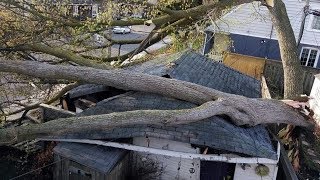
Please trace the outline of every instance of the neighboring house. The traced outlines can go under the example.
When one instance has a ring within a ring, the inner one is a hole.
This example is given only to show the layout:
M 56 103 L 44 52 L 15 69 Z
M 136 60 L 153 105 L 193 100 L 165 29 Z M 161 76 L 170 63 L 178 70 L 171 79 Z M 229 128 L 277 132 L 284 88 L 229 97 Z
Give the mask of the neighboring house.
M 103 140 L 110 147 L 73 143 L 60 143 L 54 150 L 56 160 L 55 175 L 56 179 L 62 178 L 71 179 L 124 179 L 124 174 L 130 179 L 232 179 L 246 180 L 251 179 L 275 180 L 277 175 L 279 154 L 279 147 L 276 142 L 272 143 L 267 130 L 261 125 L 253 127 L 241 127 L 231 124 L 228 117 L 215 116 L 198 122 L 172 126 L 146 125 L 136 125 L 98 131 L 85 131 L 86 138 Z M 176 59 L 170 59 L 169 57 L 152 60 L 144 63 L 128 67 L 127 70 L 183 80 L 199 84 L 222 91 L 254 98 L 261 97 L 261 90 L 259 81 L 196 53 L 187 51 Z M 83 111 L 75 116 L 84 116 L 136 110 L 153 109 L 163 110 L 192 108 L 197 105 L 184 101 L 170 98 L 155 94 L 131 91 L 127 92 L 98 85 L 85 85 L 69 92 L 62 100 L 66 105 L 67 109 L 71 103 L 78 104 L 77 108 L 83 108 Z M 59 137 L 68 139 L 72 138 L 83 139 L 85 134 L 68 135 Z M 85 110 L 78 102 L 92 101 Z M 96 103 L 103 93 L 108 98 Z M 45 116 L 53 117 L 46 111 Z M 71 114 L 65 113 L 61 116 L 70 116 Z
M 280 60 L 280 52 L 274 27 L 273 27 L 269 13 L 266 7 L 261 5 L 260 2 L 252 2 L 254 3 L 240 5 L 235 8 L 229 13 L 216 22 L 216 24 L 209 27 L 206 32 L 206 41 L 204 47 L 204 54 L 211 54 L 215 55 L 222 52 L 216 47 L 222 42 L 222 44 L 228 42 L 228 39 L 224 38 L 223 41 L 218 39 L 224 36 L 230 37 L 229 46 L 223 45 L 225 51 L 230 51 L 240 54 L 271 59 Z M 303 34 L 299 48 L 299 54 L 302 65 L 308 66 L 316 68 L 320 68 L 320 63 L 319 59 L 320 49 L 320 1 L 316 0 L 310 0 L 310 4 L 309 8 L 306 8 L 307 15 Z M 305 15 L 306 0 L 283 0 L 286 6 L 287 12 L 297 40 L 298 39 L 300 32 L 302 20 Z M 214 47 L 213 50 L 210 49 Z
M 70 14 L 71 14 L 75 17 L 80 19 L 78 20 L 84 20 L 87 18 L 96 18 L 98 15 L 100 7 L 101 9 L 102 1 L 104 0 L 70 0 L 69 9 Z

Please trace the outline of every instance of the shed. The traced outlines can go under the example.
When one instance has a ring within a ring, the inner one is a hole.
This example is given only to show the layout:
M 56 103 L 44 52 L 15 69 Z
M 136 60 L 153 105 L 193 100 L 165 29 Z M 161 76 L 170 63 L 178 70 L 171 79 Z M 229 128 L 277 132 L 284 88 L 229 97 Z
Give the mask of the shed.
M 128 168 L 128 158 L 126 150 L 108 147 L 104 147 L 93 145 L 74 143 L 59 143 L 54 149 L 54 155 L 55 162 L 54 179 L 61 180 L 88 180 L 86 179 L 105 180 L 109 179 L 116 180 L 120 180 L 125 179 L 126 172 Z
M 231 124 L 228 117 L 214 116 L 197 122 L 171 126 L 143 125 L 139 124 L 100 131 L 88 131 L 81 133 L 65 135 L 58 138 L 73 139 L 96 139 L 102 145 L 130 150 L 129 157 L 130 175 L 138 172 L 139 178 L 152 179 L 202 179 L 227 178 L 242 179 L 249 176 L 265 180 L 274 179 L 277 173 L 277 164 L 279 156 L 279 152 L 272 142 L 264 126 L 260 125 L 253 127 L 241 127 Z M 260 81 L 252 78 L 192 51 L 187 51 L 174 60 L 158 59 L 153 60 L 126 68 L 130 71 L 139 72 L 187 81 L 225 92 L 256 98 L 261 96 L 260 88 Z M 85 116 L 127 111 L 153 109 L 162 110 L 194 108 L 198 105 L 184 101 L 166 97 L 156 94 L 130 91 L 125 93 L 111 97 L 96 103 L 94 107 L 87 108 L 76 116 Z M 265 164 L 269 170 L 268 178 L 255 175 L 255 169 L 260 167 L 260 163 Z M 117 143 L 123 139 L 129 139 L 131 143 Z M 96 159 L 100 155 L 95 155 Z M 247 166 L 242 164 L 251 164 Z

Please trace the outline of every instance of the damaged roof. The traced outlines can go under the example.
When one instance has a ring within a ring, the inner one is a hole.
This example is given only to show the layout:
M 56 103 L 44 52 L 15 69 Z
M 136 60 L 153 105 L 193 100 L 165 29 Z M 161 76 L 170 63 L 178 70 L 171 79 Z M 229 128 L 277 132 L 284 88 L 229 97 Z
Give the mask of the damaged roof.
M 151 60 L 144 63 L 125 68 L 134 72 L 138 72 L 160 76 L 170 76 L 170 78 L 186 81 L 201 85 L 218 90 L 223 92 L 240 95 L 252 98 L 257 98 L 261 97 L 261 88 L 260 81 L 224 65 L 224 64 L 217 62 L 191 50 L 189 50 L 180 55 L 174 55 L 170 58 L 166 57 L 162 57 Z
M 139 125 L 118 128 L 101 132 L 86 132 L 86 137 L 89 133 L 92 139 L 113 139 L 139 137 L 144 136 L 167 139 L 194 144 L 194 145 L 205 146 L 219 150 L 244 154 L 250 156 L 277 159 L 277 154 L 273 147 L 267 131 L 262 125 L 246 128 L 234 125 L 228 122 L 228 119 L 216 116 L 193 123 L 171 126 Z M 104 114 L 115 112 L 120 112 L 134 110 L 155 109 L 160 110 L 183 109 L 196 107 L 196 105 L 188 102 L 165 97 L 160 95 L 140 92 L 131 92 L 119 96 L 116 98 L 107 99 L 100 102 L 94 107 L 88 109 L 77 115 L 82 116 Z M 82 138 L 81 134 L 69 136 L 67 138 Z
M 149 61 L 124 68 L 126 70 L 160 76 L 164 76 L 194 83 L 218 90 L 223 92 L 245 96 L 251 98 L 261 98 L 261 88 L 260 81 L 224 65 L 223 64 L 208 58 L 191 50 L 188 50 L 183 53 L 157 58 Z M 88 84 L 77 87 L 69 92 L 70 98 L 82 96 L 82 95 L 95 93 L 100 91 L 108 90 L 108 87 L 101 85 Z
M 86 138 L 97 139 L 109 139 L 128 138 L 145 136 L 168 139 L 183 142 L 190 143 L 195 145 L 208 147 L 220 150 L 237 153 L 249 156 L 266 158 L 277 159 L 277 155 L 266 129 L 261 125 L 247 128 L 234 125 L 230 123 L 228 117 L 215 116 L 204 120 L 188 124 L 171 126 L 137 125 L 113 129 L 112 130 L 85 132 Z M 132 71 L 167 77 L 195 83 L 225 92 L 235 94 L 246 96 L 252 98 L 257 98 L 261 97 L 261 90 L 259 81 L 221 64 L 192 51 L 187 51 L 174 59 L 162 58 L 153 60 L 140 64 L 128 67 L 125 69 Z M 170 98 L 155 94 L 139 92 L 130 92 L 97 102 L 96 106 L 85 110 L 77 116 L 84 116 L 136 110 L 151 109 L 165 110 L 176 109 L 183 109 L 195 107 L 197 105 L 184 101 Z M 80 134 L 66 135 L 65 138 L 82 138 L 84 134 Z

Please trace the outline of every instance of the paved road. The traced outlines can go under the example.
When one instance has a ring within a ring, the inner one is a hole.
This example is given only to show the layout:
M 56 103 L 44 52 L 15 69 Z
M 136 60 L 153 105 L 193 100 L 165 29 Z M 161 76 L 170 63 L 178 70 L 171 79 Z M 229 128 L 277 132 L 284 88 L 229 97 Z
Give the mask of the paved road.
M 154 26 L 136 25 L 134 26 L 132 26 L 131 33 L 125 34 L 112 34 L 112 38 L 118 40 L 130 39 L 134 40 L 141 39 L 141 40 L 147 37 L 147 36 L 151 31 L 154 27 Z M 121 48 L 120 55 L 125 54 L 132 51 L 138 47 L 140 45 L 138 44 L 131 44 L 129 45 L 122 45 Z M 118 55 L 118 53 L 119 45 L 113 45 L 111 51 L 112 56 L 114 56 Z

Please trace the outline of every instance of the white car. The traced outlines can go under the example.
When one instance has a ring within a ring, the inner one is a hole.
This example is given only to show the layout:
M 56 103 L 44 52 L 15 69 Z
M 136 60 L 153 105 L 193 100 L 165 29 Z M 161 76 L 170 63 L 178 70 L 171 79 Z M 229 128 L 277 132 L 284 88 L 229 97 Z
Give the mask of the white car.
M 141 19 L 143 18 L 142 15 L 142 14 L 134 14 L 130 17 L 134 18 Z
M 119 27 L 121 26 L 115 26 L 112 30 L 113 33 L 118 34 L 126 34 L 131 32 L 131 26 Z

